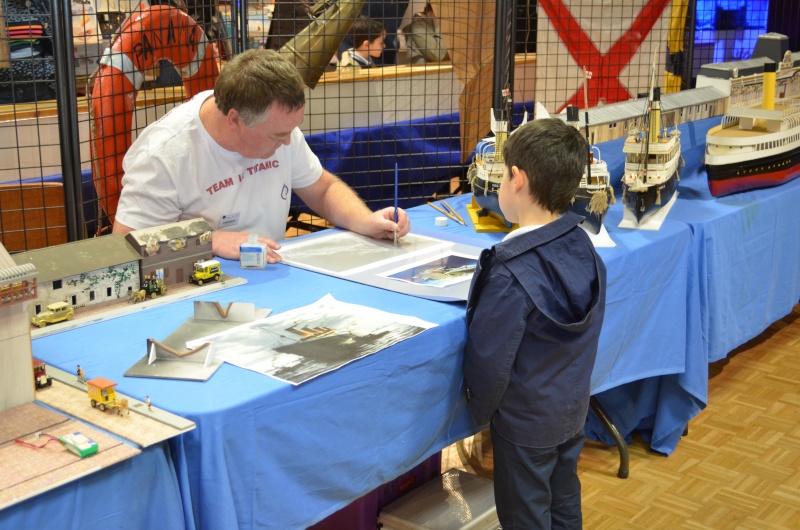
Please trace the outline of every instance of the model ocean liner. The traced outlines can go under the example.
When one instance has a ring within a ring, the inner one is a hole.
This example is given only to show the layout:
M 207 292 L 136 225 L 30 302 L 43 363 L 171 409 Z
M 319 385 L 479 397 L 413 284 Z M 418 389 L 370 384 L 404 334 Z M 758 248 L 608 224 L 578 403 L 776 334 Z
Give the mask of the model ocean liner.
M 638 223 L 642 223 L 670 201 L 675 192 L 679 178 L 678 167 L 680 160 L 680 133 L 676 127 L 668 133 L 661 130 L 661 112 L 660 89 L 655 84 L 655 60 L 649 96 L 647 100 L 647 107 L 641 121 L 643 130 L 631 129 L 622 149 L 626 156 L 624 174 L 622 179 L 623 203 L 635 216 Z
M 784 56 L 784 60 L 777 64 L 767 59 L 763 66 L 763 74 L 757 74 L 732 83 L 731 90 L 731 105 L 721 124 L 708 131 L 705 161 L 710 192 L 717 197 L 759 188 L 776 186 L 800 176 L 800 67 L 794 67 L 791 53 L 787 51 Z M 758 100 L 758 87 L 752 91 L 754 80 L 761 76 L 761 106 L 734 106 L 734 99 L 746 99 L 740 96 L 745 92 L 751 93 L 750 99 Z M 770 37 L 771 33 L 759 38 Z M 779 96 L 776 101 L 776 89 Z

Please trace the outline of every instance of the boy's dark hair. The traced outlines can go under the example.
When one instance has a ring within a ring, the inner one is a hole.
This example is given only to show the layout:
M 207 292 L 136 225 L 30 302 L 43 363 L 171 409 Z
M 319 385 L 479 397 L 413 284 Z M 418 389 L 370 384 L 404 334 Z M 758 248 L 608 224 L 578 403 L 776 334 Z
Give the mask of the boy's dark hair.
M 529 181 L 529 190 L 535 202 L 550 212 L 563 213 L 567 209 L 579 186 L 581 178 L 587 163 L 588 144 L 577 129 L 556 118 L 533 120 L 517 129 L 506 140 L 503 149 L 504 164 L 509 168 L 516 166 L 527 174 Z
M 357 48 L 361 46 L 364 41 L 372 42 L 383 34 L 385 27 L 382 21 L 364 16 L 360 16 L 355 19 L 351 28 L 351 33 L 354 47 Z

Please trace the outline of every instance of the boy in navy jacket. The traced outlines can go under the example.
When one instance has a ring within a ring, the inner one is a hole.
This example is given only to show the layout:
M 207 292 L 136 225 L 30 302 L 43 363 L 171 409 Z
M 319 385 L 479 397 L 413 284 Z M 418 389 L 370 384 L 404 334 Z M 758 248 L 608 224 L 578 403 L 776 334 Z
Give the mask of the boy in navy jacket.
M 577 189 L 587 161 L 587 143 L 576 129 L 557 119 L 542 119 L 520 126 L 503 145 L 504 173 L 499 192 L 500 207 L 506 220 L 520 225 L 500 243 L 482 252 L 471 287 L 467 308 L 468 338 L 465 351 L 464 373 L 468 404 L 473 419 L 481 426 L 489 422 L 494 450 L 494 487 L 498 518 L 504 530 L 582 528 L 581 502 L 577 463 L 584 441 L 583 428 L 588 411 L 590 383 L 605 306 L 606 269 L 587 235 L 578 225 L 583 218 L 566 210 Z

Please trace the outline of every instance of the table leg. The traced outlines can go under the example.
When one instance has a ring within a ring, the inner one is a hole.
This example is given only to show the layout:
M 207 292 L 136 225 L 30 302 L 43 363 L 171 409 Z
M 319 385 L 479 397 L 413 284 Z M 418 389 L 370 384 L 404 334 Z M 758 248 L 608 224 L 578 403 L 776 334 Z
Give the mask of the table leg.
M 615 425 L 614 424 L 595 396 L 591 396 L 590 401 L 590 407 L 597 416 L 605 429 L 615 441 L 620 455 L 620 463 L 617 475 L 620 478 L 627 478 L 629 474 L 629 457 L 627 444 Z

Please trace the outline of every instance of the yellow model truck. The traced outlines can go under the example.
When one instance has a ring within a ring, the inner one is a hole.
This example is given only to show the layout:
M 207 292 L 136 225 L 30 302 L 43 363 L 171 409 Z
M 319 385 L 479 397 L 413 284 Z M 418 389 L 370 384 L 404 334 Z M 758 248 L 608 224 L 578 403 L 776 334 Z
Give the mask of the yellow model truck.
M 219 281 L 221 274 L 220 262 L 216 260 L 206 260 L 195 263 L 194 267 L 194 271 L 190 279 L 190 281 L 199 285 L 203 285 L 204 282 L 211 280 Z
M 117 413 L 121 416 L 124 412 L 128 412 L 128 400 L 123 398 L 118 400 L 116 394 L 115 388 L 117 384 L 105 378 L 99 377 L 86 381 L 88 398 L 89 397 L 92 408 L 98 408 L 102 411 L 109 409 L 116 409 Z
M 48 305 L 45 310 L 35 315 L 31 320 L 32 324 L 41 328 L 45 327 L 46 325 L 72 319 L 74 315 L 74 309 L 68 302 L 57 302 Z

